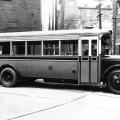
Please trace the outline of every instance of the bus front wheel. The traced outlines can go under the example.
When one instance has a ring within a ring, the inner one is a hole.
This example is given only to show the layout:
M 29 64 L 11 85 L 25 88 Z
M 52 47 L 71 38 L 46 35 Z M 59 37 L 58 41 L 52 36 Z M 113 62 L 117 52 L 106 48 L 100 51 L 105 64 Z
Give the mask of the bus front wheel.
M 0 81 L 3 86 L 8 87 L 12 87 L 16 85 L 17 81 L 17 74 L 15 70 L 9 67 L 8 67 L 6 68 L 5 68 L 1 71 L 0 76 Z
M 107 86 L 110 91 L 116 94 L 120 94 L 120 70 L 112 70 L 114 71 L 110 72 L 107 78 Z

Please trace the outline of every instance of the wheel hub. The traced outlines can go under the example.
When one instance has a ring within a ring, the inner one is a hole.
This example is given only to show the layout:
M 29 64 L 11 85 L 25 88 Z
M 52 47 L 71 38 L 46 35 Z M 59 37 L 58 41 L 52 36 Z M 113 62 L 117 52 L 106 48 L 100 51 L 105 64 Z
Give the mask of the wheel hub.
M 116 83 L 119 84 L 120 84 L 120 80 L 116 80 Z
M 115 83 L 115 84 L 119 85 L 120 83 L 120 75 L 115 75 L 114 74 L 113 79 Z

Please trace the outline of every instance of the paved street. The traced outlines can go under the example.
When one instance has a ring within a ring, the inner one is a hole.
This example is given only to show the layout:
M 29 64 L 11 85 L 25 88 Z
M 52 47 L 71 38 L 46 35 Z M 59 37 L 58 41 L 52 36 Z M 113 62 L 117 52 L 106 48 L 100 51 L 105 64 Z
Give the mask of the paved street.
M 101 120 L 105 120 L 106 119 L 111 120 L 115 119 L 114 120 L 119 118 L 120 108 L 120 96 L 109 93 L 105 90 L 104 90 L 97 88 L 93 88 L 87 87 L 85 90 L 85 87 L 80 88 L 76 87 L 68 86 L 42 85 L 38 83 L 37 84 L 27 85 L 22 85 L 18 87 L 12 88 L 7 88 L 0 86 L 0 120 L 92 120 Z

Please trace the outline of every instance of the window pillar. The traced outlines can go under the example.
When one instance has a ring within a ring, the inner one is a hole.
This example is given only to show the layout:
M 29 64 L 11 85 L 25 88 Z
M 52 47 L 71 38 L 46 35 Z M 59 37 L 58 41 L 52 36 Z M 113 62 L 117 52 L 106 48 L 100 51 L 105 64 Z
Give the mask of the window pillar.
M 12 40 L 10 43 L 10 55 L 13 55 L 12 44 Z
M 44 48 L 43 41 L 41 41 L 41 56 L 43 56 L 43 50 Z
M 25 56 L 27 56 L 27 40 L 25 43 Z
M 59 57 L 61 54 L 61 40 L 59 40 Z

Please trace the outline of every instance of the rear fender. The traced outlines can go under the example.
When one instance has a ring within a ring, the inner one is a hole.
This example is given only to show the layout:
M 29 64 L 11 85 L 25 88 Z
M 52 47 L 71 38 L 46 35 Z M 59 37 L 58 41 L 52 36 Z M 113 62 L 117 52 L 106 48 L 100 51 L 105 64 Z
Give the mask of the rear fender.
M 1 72 L 4 68 L 5 68 L 9 67 L 13 69 L 14 71 L 15 69 L 15 73 L 16 72 L 18 77 L 20 77 L 20 73 L 19 72 L 13 65 L 9 64 L 5 64 L 1 66 L 0 69 L 0 74 Z

